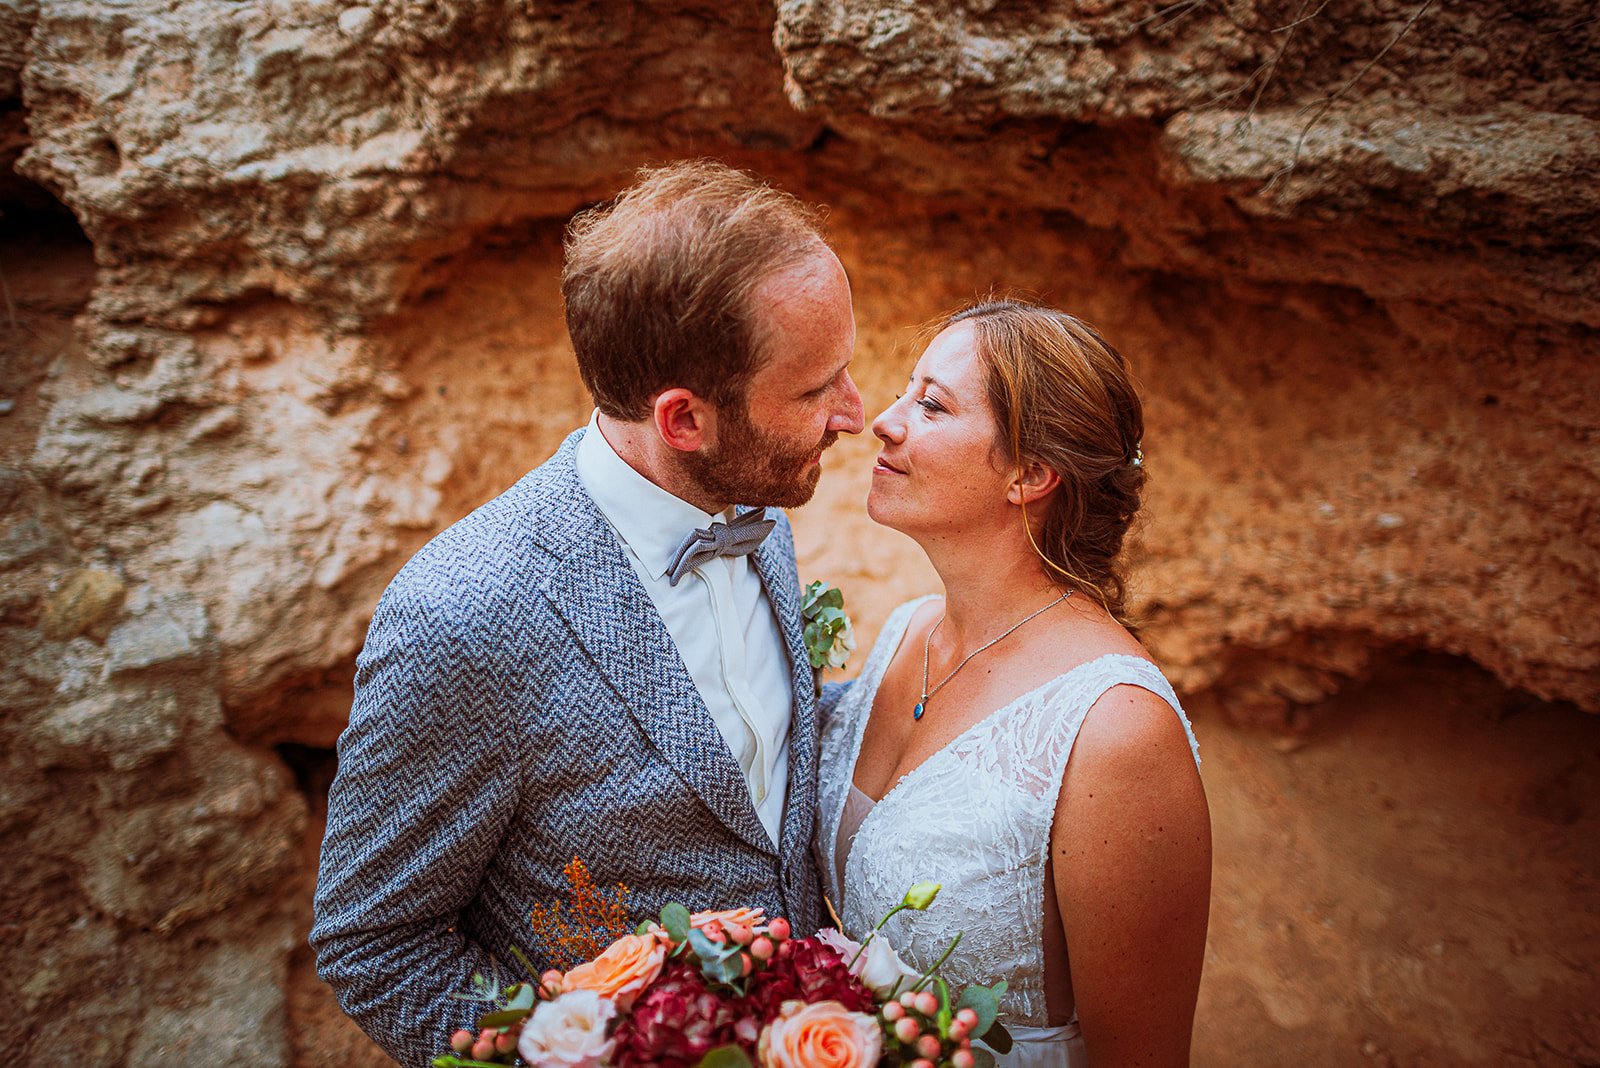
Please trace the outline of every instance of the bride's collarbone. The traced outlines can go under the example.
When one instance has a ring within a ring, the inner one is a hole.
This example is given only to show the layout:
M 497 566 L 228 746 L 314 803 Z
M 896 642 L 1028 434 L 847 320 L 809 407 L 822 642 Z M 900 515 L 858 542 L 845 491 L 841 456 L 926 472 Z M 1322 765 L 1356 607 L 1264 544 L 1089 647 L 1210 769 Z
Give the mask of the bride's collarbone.
M 1122 628 L 1066 617 L 1045 620 L 1032 634 L 1019 634 L 1005 648 L 986 649 L 941 685 L 966 652 L 948 653 L 942 660 L 930 655 L 926 685 L 936 691 L 923 700 L 923 652 L 929 630 L 940 617 L 934 605 L 918 613 L 881 679 L 872 704 L 855 765 L 854 785 L 873 798 L 882 799 L 904 778 L 995 713 L 1074 668 L 1109 653 L 1144 654 L 1140 645 Z M 913 717 L 918 703 L 925 705 L 921 719 Z

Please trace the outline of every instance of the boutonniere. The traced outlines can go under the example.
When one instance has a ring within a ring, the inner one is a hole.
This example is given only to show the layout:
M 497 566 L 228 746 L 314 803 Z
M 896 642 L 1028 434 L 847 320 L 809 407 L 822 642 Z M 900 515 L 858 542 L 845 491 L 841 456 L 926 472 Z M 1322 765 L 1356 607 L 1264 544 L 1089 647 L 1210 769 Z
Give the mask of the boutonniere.
M 817 689 L 820 694 L 822 674 L 828 669 L 841 669 L 846 665 L 856 646 L 851 620 L 843 610 L 844 598 L 840 589 L 820 580 L 809 583 L 803 590 L 801 612 L 804 640 Z

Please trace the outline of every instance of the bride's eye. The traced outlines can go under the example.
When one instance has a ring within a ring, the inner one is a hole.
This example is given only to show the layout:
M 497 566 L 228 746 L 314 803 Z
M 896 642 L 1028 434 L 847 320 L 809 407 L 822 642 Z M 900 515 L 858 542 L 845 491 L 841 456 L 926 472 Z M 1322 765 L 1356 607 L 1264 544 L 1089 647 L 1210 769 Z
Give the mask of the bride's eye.
M 931 413 L 938 413 L 944 410 L 938 402 L 926 397 L 917 399 L 916 403 L 925 410 Z

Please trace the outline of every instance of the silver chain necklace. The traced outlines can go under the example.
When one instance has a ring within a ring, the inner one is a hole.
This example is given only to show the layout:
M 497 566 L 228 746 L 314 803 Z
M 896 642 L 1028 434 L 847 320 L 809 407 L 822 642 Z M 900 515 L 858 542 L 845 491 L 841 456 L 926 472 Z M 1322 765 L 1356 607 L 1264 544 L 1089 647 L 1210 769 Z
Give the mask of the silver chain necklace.
M 971 660 L 980 653 L 1000 642 L 1025 624 L 1068 598 L 1072 591 L 1068 590 L 1059 597 L 1029 615 L 998 636 L 978 648 L 961 660 L 956 667 L 930 690 L 928 684 L 929 653 L 931 645 L 931 639 L 947 617 L 943 615 L 925 638 L 921 697 L 913 711 L 913 719 L 919 721 L 923 717 L 928 700 L 949 682 Z

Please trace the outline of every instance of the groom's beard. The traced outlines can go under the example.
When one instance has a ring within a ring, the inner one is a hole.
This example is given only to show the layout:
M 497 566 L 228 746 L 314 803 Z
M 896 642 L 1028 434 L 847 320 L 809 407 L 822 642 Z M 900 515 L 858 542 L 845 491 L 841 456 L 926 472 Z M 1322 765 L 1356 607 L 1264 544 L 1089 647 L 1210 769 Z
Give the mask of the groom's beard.
M 806 504 L 814 494 L 822 468 L 808 461 L 837 441 L 838 432 L 827 432 L 819 442 L 799 448 L 759 429 L 742 410 L 723 415 L 718 433 L 718 446 L 712 453 L 690 453 L 685 458 L 689 473 L 708 496 L 733 503 L 767 507 L 793 508 Z

